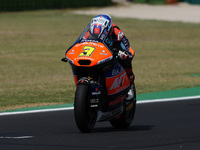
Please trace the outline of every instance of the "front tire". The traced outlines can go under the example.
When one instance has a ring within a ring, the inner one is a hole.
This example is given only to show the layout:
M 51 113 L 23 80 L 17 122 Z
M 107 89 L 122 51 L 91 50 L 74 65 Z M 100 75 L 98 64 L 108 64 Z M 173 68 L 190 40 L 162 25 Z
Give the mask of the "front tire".
M 79 84 L 81 85 L 77 85 L 77 87 L 75 95 L 74 109 L 75 121 L 77 126 L 81 132 L 86 133 L 90 132 L 94 127 L 96 122 L 97 114 L 95 111 L 90 108 L 89 101 L 89 85 L 83 84 Z

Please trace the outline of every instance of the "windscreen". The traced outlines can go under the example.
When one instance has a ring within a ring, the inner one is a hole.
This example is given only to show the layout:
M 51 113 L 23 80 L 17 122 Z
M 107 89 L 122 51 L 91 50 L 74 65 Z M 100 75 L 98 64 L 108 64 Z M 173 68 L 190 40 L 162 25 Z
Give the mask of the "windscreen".
M 98 36 L 90 33 L 90 24 L 88 24 L 85 29 L 84 29 L 82 33 L 75 43 L 90 42 L 101 43 L 105 44 L 108 48 L 108 49 L 112 50 L 113 42 L 111 37 L 110 32 L 105 29 L 101 32 Z

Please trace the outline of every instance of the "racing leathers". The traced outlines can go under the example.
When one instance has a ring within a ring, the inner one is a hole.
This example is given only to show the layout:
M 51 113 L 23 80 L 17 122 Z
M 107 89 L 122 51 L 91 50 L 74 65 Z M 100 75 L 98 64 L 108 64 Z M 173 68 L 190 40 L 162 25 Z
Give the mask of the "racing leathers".
M 131 85 L 132 85 L 135 79 L 135 75 L 133 73 L 132 68 L 132 64 L 131 62 L 134 56 L 135 52 L 130 46 L 129 42 L 125 35 L 124 34 L 120 29 L 120 28 L 113 23 L 113 30 L 111 34 L 113 41 L 113 48 L 116 48 L 118 52 L 118 58 L 119 62 L 125 70 L 129 78 Z

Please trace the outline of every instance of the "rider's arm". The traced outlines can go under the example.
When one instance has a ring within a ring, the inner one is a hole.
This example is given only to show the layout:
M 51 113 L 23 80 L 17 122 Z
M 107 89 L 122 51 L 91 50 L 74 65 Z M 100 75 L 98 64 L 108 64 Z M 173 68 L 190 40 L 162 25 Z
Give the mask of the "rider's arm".
M 115 35 L 116 39 L 116 42 L 119 43 L 115 45 L 117 45 L 117 49 L 124 51 L 125 53 L 129 53 L 126 55 L 128 55 L 130 59 L 132 59 L 134 55 L 134 51 L 130 46 L 130 44 L 128 40 L 124 34 L 120 29 L 119 27 L 114 24 L 113 25 L 113 31 Z

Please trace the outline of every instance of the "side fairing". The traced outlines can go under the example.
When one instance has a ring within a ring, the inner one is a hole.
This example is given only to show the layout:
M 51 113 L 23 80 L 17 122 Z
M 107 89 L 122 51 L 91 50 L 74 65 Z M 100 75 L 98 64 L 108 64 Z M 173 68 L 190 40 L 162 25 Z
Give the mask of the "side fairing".
M 125 71 L 122 66 L 118 63 L 116 63 L 112 69 L 108 72 L 106 74 L 106 83 L 107 91 L 108 95 L 113 95 L 119 93 L 124 90 L 128 88 L 130 85 L 130 83 L 127 75 Z

